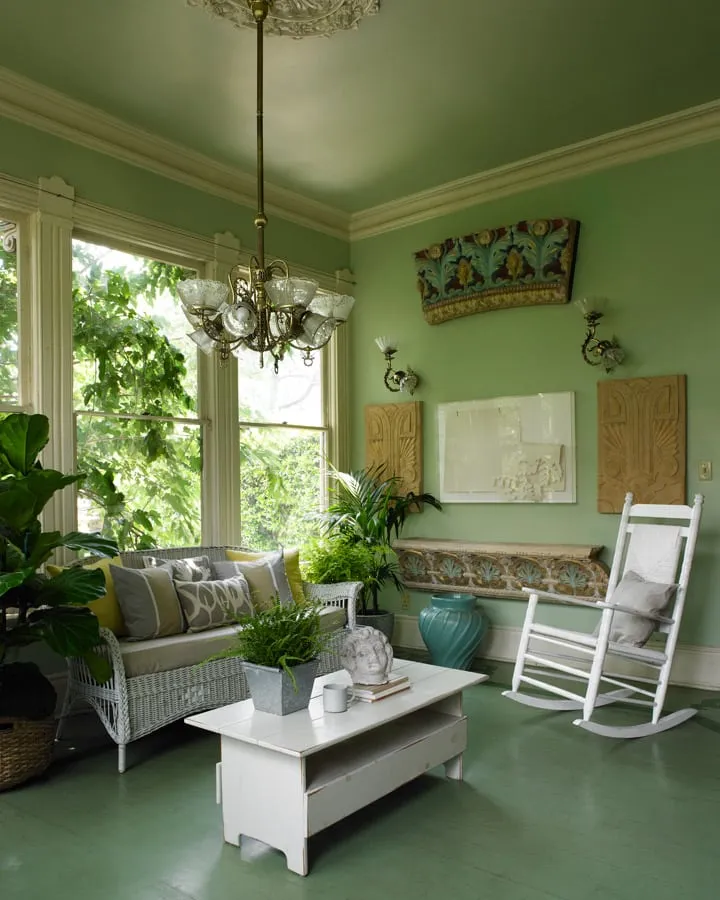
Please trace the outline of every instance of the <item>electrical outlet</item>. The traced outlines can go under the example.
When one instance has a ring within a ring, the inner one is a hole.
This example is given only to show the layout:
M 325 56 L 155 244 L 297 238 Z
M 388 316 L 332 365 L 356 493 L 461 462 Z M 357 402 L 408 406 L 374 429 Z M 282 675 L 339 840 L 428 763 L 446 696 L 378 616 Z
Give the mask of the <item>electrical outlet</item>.
M 410 596 L 408 592 L 404 591 L 401 596 L 401 609 L 405 611 L 410 608 Z
M 699 464 L 698 469 L 699 481 L 712 481 L 712 461 L 702 461 Z

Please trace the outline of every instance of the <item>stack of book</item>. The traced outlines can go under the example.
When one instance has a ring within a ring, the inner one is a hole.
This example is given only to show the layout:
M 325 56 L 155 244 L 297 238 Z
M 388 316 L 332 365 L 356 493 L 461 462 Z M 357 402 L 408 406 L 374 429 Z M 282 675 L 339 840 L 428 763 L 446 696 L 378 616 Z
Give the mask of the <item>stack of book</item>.
M 353 684 L 355 697 L 364 702 L 374 702 L 383 698 L 407 689 L 411 686 L 407 675 L 403 675 L 390 676 L 389 681 L 382 684 Z

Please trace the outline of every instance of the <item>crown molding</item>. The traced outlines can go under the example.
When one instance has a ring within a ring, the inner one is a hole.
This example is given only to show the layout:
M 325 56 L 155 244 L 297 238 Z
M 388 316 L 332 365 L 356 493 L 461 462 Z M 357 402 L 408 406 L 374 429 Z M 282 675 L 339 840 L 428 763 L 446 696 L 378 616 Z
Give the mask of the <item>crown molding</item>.
M 503 197 L 680 149 L 720 139 L 720 99 L 640 124 L 606 134 L 442 185 L 355 213 L 350 218 L 350 240 L 355 241 L 396 230 Z
M 275 216 L 342 240 L 356 241 L 403 228 L 499 198 L 688 147 L 720 139 L 720 99 L 711 102 L 454 181 L 351 214 L 277 186 L 266 184 L 267 211 Z M 223 199 L 254 209 L 256 202 L 254 176 L 151 133 L 0 66 L 0 115 Z M 35 200 L 21 190 L 12 205 L 19 211 L 31 206 Z
M 127 123 L 92 106 L 74 99 L 0 66 L 0 115 L 133 165 L 207 193 L 253 209 L 256 204 L 256 182 L 254 176 Z M 266 183 L 267 212 L 294 223 L 344 240 L 348 239 L 349 214 L 277 186 Z

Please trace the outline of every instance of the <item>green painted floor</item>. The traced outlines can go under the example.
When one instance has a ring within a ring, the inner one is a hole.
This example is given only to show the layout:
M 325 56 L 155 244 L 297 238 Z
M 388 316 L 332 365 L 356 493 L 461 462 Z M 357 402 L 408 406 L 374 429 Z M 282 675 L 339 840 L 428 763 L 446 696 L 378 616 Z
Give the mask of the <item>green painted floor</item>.
M 136 764 L 124 776 L 117 776 L 115 750 L 103 741 L 57 761 L 44 779 L 0 795 L 0 899 L 5 900 L 189 900 L 303 900 L 363 900 L 445 898 L 456 900 L 646 900 L 714 900 L 720 896 L 720 702 L 717 695 L 675 690 L 670 709 L 692 702 L 702 709 L 694 720 L 659 737 L 616 743 L 573 728 L 570 714 L 544 714 L 502 699 L 500 686 L 492 681 L 466 692 L 469 734 L 464 783 L 445 782 L 439 769 L 310 840 L 310 875 L 304 879 L 287 871 L 282 854 L 248 840 L 240 849 L 223 843 L 219 810 L 214 801 L 214 767 L 218 750 L 216 738 L 178 724 L 131 747 L 129 761 Z M 72 721 L 78 744 L 94 744 L 82 733 L 89 720 L 79 716 Z M 638 719 L 634 712 L 604 711 L 604 718 Z

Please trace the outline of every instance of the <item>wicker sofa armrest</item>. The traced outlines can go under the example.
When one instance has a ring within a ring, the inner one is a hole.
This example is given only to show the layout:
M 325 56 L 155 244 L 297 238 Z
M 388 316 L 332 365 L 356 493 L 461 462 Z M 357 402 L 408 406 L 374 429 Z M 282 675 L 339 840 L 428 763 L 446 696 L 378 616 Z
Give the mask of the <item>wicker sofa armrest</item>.
M 357 603 L 363 587 L 362 582 L 344 582 L 332 584 L 318 584 L 303 582 L 303 588 L 306 599 L 318 601 L 327 606 L 345 609 L 347 614 L 347 627 L 353 629 L 356 624 L 356 613 Z

